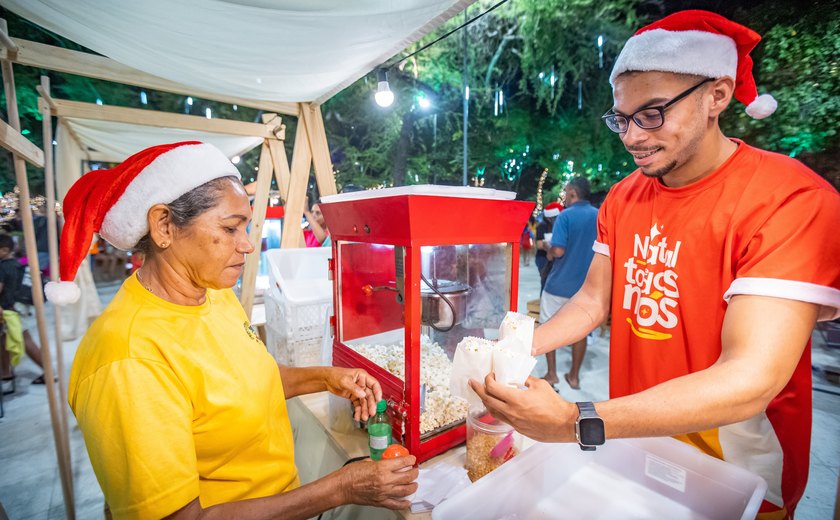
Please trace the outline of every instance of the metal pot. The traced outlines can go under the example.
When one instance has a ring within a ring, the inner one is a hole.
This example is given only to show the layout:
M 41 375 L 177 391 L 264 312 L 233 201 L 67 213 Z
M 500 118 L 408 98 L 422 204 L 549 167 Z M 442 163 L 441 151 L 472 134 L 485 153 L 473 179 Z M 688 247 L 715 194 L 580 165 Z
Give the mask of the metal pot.
M 447 330 L 457 324 L 462 322 L 466 314 L 467 304 L 467 297 L 471 289 L 468 285 L 456 281 L 444 280 L 433 280 L 429 282 L 437 289 L 436 293 L 425 281 L 421 281 L 421 321 L 423 325 L 429 325 L 438 330 Z

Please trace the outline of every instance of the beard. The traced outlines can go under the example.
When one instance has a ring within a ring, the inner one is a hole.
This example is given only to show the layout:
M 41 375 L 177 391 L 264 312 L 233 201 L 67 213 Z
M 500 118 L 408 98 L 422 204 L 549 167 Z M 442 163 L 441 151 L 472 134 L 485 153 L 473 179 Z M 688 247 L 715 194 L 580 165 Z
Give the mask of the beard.
M 646 170 L 645 168 L 641 168 L 641 172 L 645 177 L 660 179 L 672 171 L 677 165 L 677 161 L 673 160 L 672 162 L 663 167 L 656 170 Z

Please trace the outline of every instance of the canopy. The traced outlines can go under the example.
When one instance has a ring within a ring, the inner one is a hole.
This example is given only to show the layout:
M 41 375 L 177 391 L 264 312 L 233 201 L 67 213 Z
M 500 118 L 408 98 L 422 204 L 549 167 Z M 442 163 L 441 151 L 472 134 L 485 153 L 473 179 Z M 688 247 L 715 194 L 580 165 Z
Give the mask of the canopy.
M 78 138 L 83 146 L 98 151 L 97 160 L 112 162 L 121 162 L 130 155 L 149 147 L 163 143 L 196 140 L 215 145 L 229 158 L 240 155 L 262 144 L 263 139 L 257 136 L 251 137 L 200 132 L 175 128 L 160 128 L 135 124 L 74 118 L 61 118 Z
M 148 0 L 0 0 L 11 11 L 88 48 L 141 71 L 189 86 L 225 95 L 270 101 L 323 102 L 468 6 L 475 0 L 360 0 L 353 2 L 334 0 Z

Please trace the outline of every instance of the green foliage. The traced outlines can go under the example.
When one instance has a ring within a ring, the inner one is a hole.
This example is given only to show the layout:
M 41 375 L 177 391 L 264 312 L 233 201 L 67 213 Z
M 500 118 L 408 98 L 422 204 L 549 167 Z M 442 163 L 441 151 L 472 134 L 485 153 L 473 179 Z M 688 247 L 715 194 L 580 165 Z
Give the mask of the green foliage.
M 780 104 L 775 114 L 765 120 L 751 120 L 738 105 L 731 107 L 724 121 L 725 128 L 762 148 L 778 151 L 795 157 L 805 153 L 829 150 L 836 154 L 840 146 L 840 138 L 837 131 L 837 116 L 840 112 L 840 15 L 837 10 L 826 6 L 812 11 L 803 17 L 792 17 L 772 27 L 765 33 L 763 47 L 756 73 L 759 92 L 770 92 Z

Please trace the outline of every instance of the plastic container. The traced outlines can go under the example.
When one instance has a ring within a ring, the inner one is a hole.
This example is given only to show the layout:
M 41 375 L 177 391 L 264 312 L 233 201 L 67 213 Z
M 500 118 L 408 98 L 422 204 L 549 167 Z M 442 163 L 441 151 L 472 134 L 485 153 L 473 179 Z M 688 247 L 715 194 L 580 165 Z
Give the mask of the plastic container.
M 670 520 L 691 519 L 754 519 L 767 489 L 765 481 L 747 470 L 704 454 L 695 448 L 671 438 L 648 439 L 610 440 L 594 452 L 582 452 L 576 444 L 536 444 L 497 470 L 441 504 L 433 512 L 432 519 L 540 518 L 635 519 L 666 518 Z
M 269 288 L 264 297 L 266 317 L 266 340 L 268 349 L 278 362 L 291 366 L 299 367 L 320 365 L 322 361 L 321 347 L 329 313 L 332 306 L 332 283 L 329 278 L 328 261 L 331 255 L 331 248 L 300 248 L 267 250 Z
M 467 438 L 466 455 L 466 467 L 470 481 L 475 482 L 517 455 L 521 449 L 521 437 L 511 426 L 494 418 L 485 409 L 473 410 L 469 412 L 466 422 L 466 434 Z

